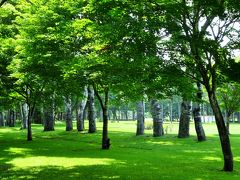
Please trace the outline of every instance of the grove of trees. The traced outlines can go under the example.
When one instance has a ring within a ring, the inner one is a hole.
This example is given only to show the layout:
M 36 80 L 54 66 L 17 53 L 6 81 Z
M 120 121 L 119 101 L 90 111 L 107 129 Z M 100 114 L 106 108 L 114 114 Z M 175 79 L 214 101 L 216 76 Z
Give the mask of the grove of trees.
M 193 115 L 198 141 L 206 141 L 206 136 L 202 124 L 201 114 L 204 104 L 209 103 L 215 119 L 219 135 L 224 161 L 223 171 L 233 171 L 233 158 L 229 136 L 229 126 L 230 116 L 239 109 L 239 73 L 236 68 L 239 64 L 238 54 L 240 45 L 239 36 L 240 1 L 233 0 L 147 0 L 138 1 L 122 0 L 48 0 L 1 0 L 0 6 L 0 126 L 4 126 L 4 112 L 7 112 L 8 126 L 14 126 L 16 115 L 20 111 L 22 122 L 22 129 L 27 128 L 27 140 L 32 141 L 32 135 L 31 122 L 43 123 L 45 132 L 54 130 L 54 119 L 63 119 L 63 113 L 66 121 L 66 131 L 72 131 L 75 116 L 77 131 L 84 131 L 84 118 L 89 120 L 88 133 L 96 133 L 96 115 L 103 121 L 102 142 L 102 149 L 109 149 L 111 143 L 108 134 L 108 124 L 111 111 L 113 119 L 117 119 L 117 107 L 122 107 L 126 120 L 130 109 L 133 113 L 132 117 L 137 119 L 137 130 L 136 135 L 144 134 L 144 114 L 147 107 L 153 119 L 153 136 L 160 136 L 164 135 L 163 125 L 164 115 L 163 99 L 170 99 L 169 108 L 169 121 L 173 120 L 173 97 L 178 97 L 175 116 L 179 121 L 179 138 L 189 137 L 189 125 L 191 113 Z M 224 120 L 223 109 L 227 113 L 227 124 Z M 148 107 L 144 104 L 149 100 Z

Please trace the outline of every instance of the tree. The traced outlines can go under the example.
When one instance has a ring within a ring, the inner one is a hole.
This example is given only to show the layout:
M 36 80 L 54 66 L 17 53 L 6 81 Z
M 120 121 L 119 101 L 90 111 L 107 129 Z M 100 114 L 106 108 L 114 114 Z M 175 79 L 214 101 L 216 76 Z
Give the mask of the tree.
M 153 119 L 153 136 L 155 137 L 162 136 L 164 134 L 163 125 L 162 112 L 160 103 L 156 100 L 151 100 L 151 112 Z
M 229 38 L 229 42 L 234 41 L 232 34 L 234 33 L 238 33 L 233 27 L 239 16 L 239 12 L 234 10 L 233 6 L 228 5 L 234 1 L 212 0 L 214 1 L 197 1 L 199 0 L 189 1 L 182 0 L 180 1 L 170 1 L 163 5 L 165 19 L 162 21 L 166 22 L 165 29 L 170 36 L 169 38 L 167 48 L 171 47 L 171 52 L 174 52 L 175 56 L 181 55 L 185 57 L 181 63 L 188 68 L 189 73 L 188 74 L 197 81 L 202 83 L 205 87 L 207 91 L 209 100 L 214 113 L 219 134 L 224 160 L 224 171 L 233 171 L 233 159 L 230 142 L 216 95 L 216 91 L 220 68 L 229 58 L 230 53 L 228 47 L 229 44 L 225 45 L 221 42 L 225 38 Z M 173 57 L 175 63 L 180 61 Z
M 66 114 L 66 131 L 71 131 L 73 130 L 72 115 L 72 104 L 71 95 L 70 95 L 66 97 L 64 97 L 65 104 Z
M 7 3 L 7 0 L 1 0 L 0 4 L 0 8 L 6 1 Z
M 90 86 L 88 86 L 88 112 L 89 128 L 88 132 L 91 133 L 95 133 L 96 131 L 96 121 L 95 117 L 94 102 L 94 89 Z
M 188 101 L 182 101 L 181 108 L 181 113 L 179 125 L 178 137 L 180 138 L 184 138 L 189 137 L 189 133 L 190 113 L 191 105 L 190 107 L 190 102 Z
M 235 83 L 226 83 L 219 87 L 217 91 L 217 95 L 219 99 L 221 104 L 226 111 L 227 115 L 226 120 L 226 126 L 228 134 L 230 134 L 229 127 L 231 115 L 238 110 L 239 110 L 240 106 L 240 88 L 239 84 Z
M 136 133 L 137 137 L 139 135 L 143 135 L 144 133 L 144 126 L 145 114 L 144 116 L 145 110 L 145 103 L 143 101 L 139 101 L 136 106 L 137 108 L 137 129 Z
M 84 111 L 87 103 L 88 93 L 88 89 L 86 85 L 83 90 L 83 95 L 79 101 L 78 99 L 77 108 L 77 113 L 76 111 L 77 119 L 77 130 L 79 131 L 83 131 L 84 129 Z
M 200 103 L 202 100 L 202 96 L 203 92 L 202 94 L 201 84 L 199 83 L 197 83 L 198 90 L 197 95 L 197 101 L 199 102 L 195 103 L 195 104 L 193 108 L 193 112 L 195 127 L 197 135 L 198 140 L 199 142 L 204 141 L 206 140 L 205 133 L 202 125 L 200 113 L 201 111 L 200 107 Z

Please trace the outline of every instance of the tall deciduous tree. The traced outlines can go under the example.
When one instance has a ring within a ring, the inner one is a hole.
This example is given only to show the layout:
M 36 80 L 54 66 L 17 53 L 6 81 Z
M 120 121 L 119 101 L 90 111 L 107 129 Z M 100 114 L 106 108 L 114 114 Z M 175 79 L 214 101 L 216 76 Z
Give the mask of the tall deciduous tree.
M 230 142 L 224 121 L 216 95 L 216 91 L 219 74 L 218 71 L 223 64 L 228 60 L 230 54 L 228 50 L 229 43 L 226 45 L 222 42 L 224 38 L 228 38 L 229 42 L 234 41 L 234 35 L 239 33 L 233 28 L 235 23 L 237 23 L 239 16 L 239 11 L 235 11 L 233 7 L 229 5 L 233 1 L 218 0 L 208 1 L 192 0 L 190 1 L 183 0 L 179 1 L 170 1 L 166 2 L 163 8 L 165 17 L 164 21 L 166 22 L 165 30 L 171 35 L 169 42 L 173 43 L 172 49 L 175 55 L 178 53 L 185 57 L 181 63 L 188 68 L 192 77 L 203 84 L 207 90 L 209 101 L 213 110 L 215 117 L 220 139 L 224 160 L 224 171 L 233 171 L 233 157 Z M 200 76 L 200 79 L 193 74 L 197 72 Z M 239 7 L 239 2 L 234 1 L 237 3 L 237 7 Z M 178 62 L 176 58 L 174 63 Z

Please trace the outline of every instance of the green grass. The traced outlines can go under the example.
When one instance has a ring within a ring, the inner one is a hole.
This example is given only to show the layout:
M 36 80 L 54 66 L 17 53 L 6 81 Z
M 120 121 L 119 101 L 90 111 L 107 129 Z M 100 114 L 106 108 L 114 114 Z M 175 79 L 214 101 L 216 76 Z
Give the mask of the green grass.
M 26 132 L 18 128 L 0 128 L 0 179 L 43 179 L 47 180 L 58 179 L 132 179 L 140 180 L 157 179 L 193 179 L 197 180 L 214 179 L 216 180 L 221 179 L 227 180 L 240 178 L 240 138 L 239 134 L 240 128 L 240 124 L 231 124 L 231 140 L 234 157 L 234 171 L 230 173 L 221 171 L 223 163 L 221 150 L 215 124 L 204 124 L 207 137 L 207 141 L 199 143 L 196 141 L 196 137 L 193 126 L 191 124 L 191 137 L 186 139 L 178 139 L 176 136 L 178 128 L 178 124 L 168 125 L 164 125 L 169 127 L 168 134 L 162 137 L 154 138 L 151 130 L 146 131 L 146 135 L 135 137 L 136 122 L 122 122 L 118 123 L 109 123 L 109 135 L 112 144 L 110 150 L 101 150 L 101 123 L 98 123 L 98 134 L 79 133 L 75 130 L 71 132 L 65 132 L 64 124 L 58 123 L 55 128 L 57 130 L 53 132 L 43 132 L 41 126 L 37 125 L 33 125 L 33 142 L 26 142 Z

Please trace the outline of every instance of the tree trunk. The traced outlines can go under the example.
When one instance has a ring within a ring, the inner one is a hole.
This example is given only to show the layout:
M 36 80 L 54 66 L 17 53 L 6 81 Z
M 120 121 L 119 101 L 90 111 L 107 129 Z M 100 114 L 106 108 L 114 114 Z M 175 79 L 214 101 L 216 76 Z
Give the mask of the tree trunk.
M 206 140 L 205 133 L 202 125 L 200 113 L 200 108 L 199 104 L 196 104 L 193 109 L 193 113 L 194 117 L 195 128 L 197 136 L 199 142 L 204 141 Z
M 230 134 L 230 129 L 229 131 L 230 122 L 231 114 L 233 113 L 230 112 L 225 113 L 227 114 L 226 117 L 226 129 L 229 136 Z
M 5 126 L 4 121 L 4 117 L 3 112 L 0 112 L 0 127 L 1 127 Z
M 83 131 L 84 129 L 84 120 L 85 116 L 84 115 L 84 111 L 86 106 L 88 94 L 88 90 L 86 86 L 85 85 L 82 99 L 78 104 L 77 107 L 77 130 L 79 131 Z
M 135 110 L 133 110 L 132 113 L 132 120 L 136 120 L 135 115 Z
M 11 109 L 9 111 L 8 122 L 8 126 L 11 127 L 15 127 L 15 111 Z
M 126 108 L 124 111 L 125 116 L 125 120 L 127 120 L 127 122 L 129 118 L 128 117 L 128 107 L 124 107 Z
M 145 102 L 141 101 L 137 103 L 137 129 L 136 133 L 137 137 L 139 135 L 143 135 L 144 133 L 144 117 L 145 119 L 144 114 L 144 103 Z
M 181 105 L 181 113 L 179 125 L 178 137 L 181 138 L 185 138 L 189 137 L 189 132 L 190 116 L 190 108 L 191 110 L 190 102 L 188 101 L 183 100 L 182 104 Z
M 27 115 L 28 113 L 27 120 L 27 141 L 32 141 L 32 126 L 31 128 L 32 118 L 35 106 L 33 105 L 34 106 L 30 106 L 29 102 L 28 104 L 27 102 L 28 111 Z
M 155 99 L 151 101 L 151 113 L 153 120 L 153 136 L 156 137 L 164 135 L 163 125 L 163 121 L 161 111 L 161 107 L 160 103 L 156 100 Z
M 72 104 L 71 99 L 70 97 L 66 97 L 64 98 L 65 102 L 66 116 L 66 131 L 72 131 L 73 129 L 72 114 Z
M 224 121 L 221 111 L 216 98 L 215 92 L 211 91 L 208 91 L 209 100 L 214 114 L 215 115 L 216 123 L 217 126 L 220 139 L 222 150 L 224 158 L 224 166 L 223 170 L 226 171 L 233 171 L 233 156 L 232 154 L 230 142 L 226 127 Z
M 89 128 L 88 132 L 91 133 L 95 133 L 96 131 L 96 121 L 94 107 L 94 89 L 92 87 L 88 86 L 88 116 L 89 124 Z
M 107 150 L 110 148 L 110 139 L 108 137 L 108 107 L 109 93 L 109 89 L 107 88 L 104 89 L 104 100 L 102 99 L 95 86 L 94 85 L 94 90 L 99 101 L 102 109 L 103 115 L 103 123 L 102 140 L 102 149 Z
M 54 131 L 54 110 L 53 105 L 49 105 L 51 106 L 45 108 L 44 117 L 45 117 L 44 120 L 45 118 L 44 123 L 44 131 Z
M 43 115 L 43 108 L 41 107 L 35 107 L 32 119 L 33 122 L 37 124 L 44 124 L 44 121 L 43 118 L 44 120 Z
M 240 122 L 240 112 L 237 112 L 237 120 L 239 124 Z
M 113 119 L 115 122 L 117 119 L 117 110 L 114 106 L 112 109 Z
M 199 142 L 204 141 L 206 140 L 205 133 L 202 125 L 201 118 L 200 114 L 201 110 L 199 102 L 200 102 L 201 102 L 202 98 L 202 88 L 200 82 L 197 82 L 197 86 L 198 90 L 197 95 L 197 102 L 198 100 L 197 104 L 196 102 L 193 109 L 194 120 L 195 124 L 195 128 L 197 136 Z
M 28 117 L 28 112 L 29 112 L 27 103 L 23 103 L 25 104 L 21 104 L 22 119 L 22 127 L 20 128 L 25 129 L 27 129 L 28 125 L 27 121 Z
M 104 107 L 103 110 L 103 125 L 102 140 L 102 149 L 109 149 L 110 145 L 110 139 L 108 137 L 108 120 L 107 111 L 107 107 Z

